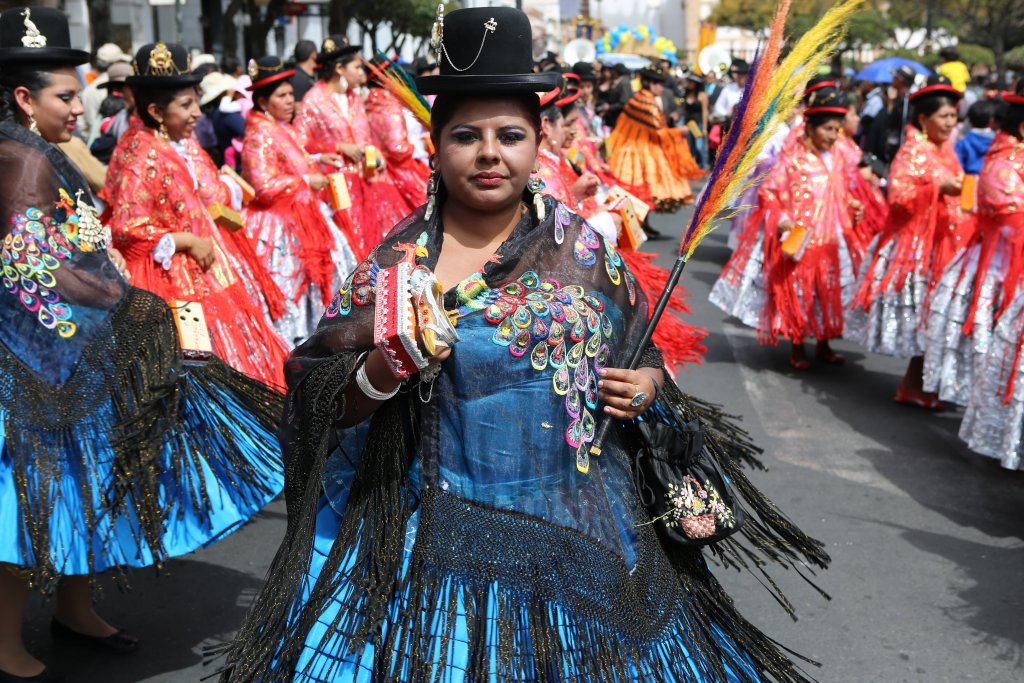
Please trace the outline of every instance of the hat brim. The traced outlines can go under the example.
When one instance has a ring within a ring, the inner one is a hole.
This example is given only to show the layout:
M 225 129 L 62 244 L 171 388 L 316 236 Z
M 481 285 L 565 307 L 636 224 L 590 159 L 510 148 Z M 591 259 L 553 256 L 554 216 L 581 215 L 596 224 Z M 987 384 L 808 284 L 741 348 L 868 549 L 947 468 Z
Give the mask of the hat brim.
M 28 63 L 55 66 L 65 65 L 76 66 L 89 62 L 90 54 L 86 51 L 69 48 L 56 47 L 40 48 L 18 47 L 0 49 L 0 64 L 23 64 Z
M 658 72 L 652 71 L 647 69 L 643 69 L 638 72 L 641 79 L 645 79 L 663 83 L 667 81 L 667 76 Z
M 253 83 L 245 89 L 250 92 L 252 92 L 267 85 L 290 78 L 296 73 L 296 69 L 290 69 L 267 77 Z
M 127 86 L 125 79 L 118 79 L 120 80 L 106 81 L 96 86 L 99 89 L 121 89 Z
M 169 76 L 130 76 L 125 79 L 125 83 L 130 87 L 135 88 L 182 88 L 192 85 L 198 85 L 204 76 L 195 74 L 185 74 L 187 75 Z
M 950 85 L 944 84 L 936 84 L 924 87 L 913 93 L 909 97 L 909 101 L 913 103 L 923 98 L 931 96 L 943 95 L 958 101 L 963 98 L 963 93 L 957 90 Z
M 331 52 L 318 54 L 316 61 L 318 65 L 322 65 L 347 55 L 357 53 L 362 50 L 362 45 L 348 45 Z
M 561 79 L 561 74 L 551 72 L 536 74 L 482 75 L 446 75 L 416 77 L 416 85 L 421 94 L 430 95 L 498 93 L 527 93 L 548 92 L 559 87 Z

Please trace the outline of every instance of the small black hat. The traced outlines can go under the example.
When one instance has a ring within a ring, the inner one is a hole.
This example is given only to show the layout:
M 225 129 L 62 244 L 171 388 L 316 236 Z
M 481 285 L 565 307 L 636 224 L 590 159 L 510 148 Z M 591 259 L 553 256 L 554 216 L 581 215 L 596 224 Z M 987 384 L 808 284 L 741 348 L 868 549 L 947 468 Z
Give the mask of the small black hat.
M 962 93 L 953 87 L 950 80 L 944 76 L 936 74 L 928 77 L 925 85 L 909 95 L 909 101 L 914 104 L 917 104 L 924 100 L 937 96 L 943 96 L 958 101 L 962 98 Z
M 802 114 L 807 117 L 818 114 L 833 114 L 841 117 L 846 114 L 849 108 L 847 96 L 832 86 L 823 86 L 809 93 L 804 97 L 807 107 Z
M 67 16 L 60 10 L 49 7 L 12 8 L 0 14 L 0 64 L 29 63 L 43 65 L 65 65 L 76 66 L 90 61 L 88 52 L 71 48 Z
M 903 81 L 909 85 L 913 84 L 916 78 L 917 72 L 911 67 L 907 65 L 903 65 L 892 71 L 892 75 L 900 77 Z
M 425 71 L 431 70 L 437 67 L 437 61 L 431 56 L 422 56 L 415 59 L 413 63 L 413 70 L 417 76 L 418 75 Z
M 737 58 L 732 61 L 729 71 L 731 72 L 735 72 L 739 74 L 747 74 L 750 70 L 750 66 L 748 62 L 742 59 Z
M 288 79 L 296 73 L 295 68 L 287 68 L 279 56 L 266 56 L 256 60 L 250 60 L 247 71 L 252 83 L 246 89 L 251 92 L 272 83 Z
M 126 84 L 134 88 L 143 87 L 170 88 L 198 84 L 202 79 L 202 75 L 193 73 L 191 67 L 191 55 L 182 45 L 158 42 L 148 44 L 139 49 L 132 64 L 134 74 L 126 78 Z
M 597 82 L 597 77 L 593 65 L 587 62 L 578 62 L 572 66 L 572 71 L 579 76 L 581 81 L 590 81 Z
M 663 83 L 667 80 L 668 74 L 662 70 L 654 66 L 651 66 L 641 69 L 638 73 L 642 80 L 646 80 Z
M 339 34 L 333 34 L 324 40 L 317 55 L 317 63 L 321 65 L 331 62 L 345 56 L 359 52 L 363 46 L 358 44 L 352 45 L 349 44 L 347 37 Z
M 533 73 L 532 49 L 532 29 L 526 14 L 517 9 L 505 7 L 488 7 L 459 9 L 445 17 L 439 5 L 439 14 L 433 30 L 431 45 L 438 55 L 441 75 L 416 78 L 416 85 L 422 94 L 547 92 L 557 88 L 561 77 L 556 73 Z
M 632 71 L 625 64 L 620 62 L 621 63 L 617 63 L 611 67 L 618 75 L 623 76 L 629 75 Z

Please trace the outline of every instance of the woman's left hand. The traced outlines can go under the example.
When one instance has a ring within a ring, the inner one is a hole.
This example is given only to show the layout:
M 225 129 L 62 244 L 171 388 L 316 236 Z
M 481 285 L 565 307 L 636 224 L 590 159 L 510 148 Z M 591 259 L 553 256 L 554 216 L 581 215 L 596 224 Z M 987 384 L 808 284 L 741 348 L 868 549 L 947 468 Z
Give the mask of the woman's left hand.
M 126 261 L 120 251 L 109 245 L 107 249 L 108 256 L 118 271 L 125 279 L 130 281 L 130 274 L 128 270 Z
M 604 412 L 611 417 L 622 420 L 631 420 L 643 413 L 655 400 L 658 390 L 651 376 L 638 370 L 606 368 L 601 371 L 601 378 L 598 383 L 599 391 L 598 398 L 605 403 Z M 645 400 L 636 406 L 632 405 L 633 399 L 640 393 L 646 394 Z

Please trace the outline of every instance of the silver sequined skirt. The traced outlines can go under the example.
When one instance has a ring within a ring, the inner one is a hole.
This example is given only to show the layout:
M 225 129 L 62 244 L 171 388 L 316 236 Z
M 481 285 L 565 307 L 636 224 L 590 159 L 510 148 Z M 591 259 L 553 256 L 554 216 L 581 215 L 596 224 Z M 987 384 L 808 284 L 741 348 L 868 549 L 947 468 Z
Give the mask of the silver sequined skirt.
M 924 334 L 925 357 L 924 376 L 924 390 L 937 392 L 942 400 L 966 406 L 979 367 L 991 346 L 995 313 L 1001 302 L 1002 285 L 1008 266 L 1008 255 L 1005 242 L 1001 242 L 982 281 L 971 335 L 964 334 L 963 327 L 969 315 L 975 294 L 976 279 L 982 247 L 979 243 L 959 253 L 946 269 L 932 293 L 927 324 Z
M 755 240 L 748 258 L 738 278 L 730 276 L 728 266 L 719 279 L 715 282 L 709 295 L 709 300 L 727 314 L 737 318 L 745 325 L 755 328 L 760 326 L 761 317 L 767 298 L 767 280 L 764 263 L 763 226 L 754 228 L 761 232 Z
M 1024 428 L 1024 374 L 1018 362 L 1015 368 L 1014 360 L 1019 342 L 1024 331 L 1024 292 L 1017 294 L 998 322 L 990 338 L 988 352 L 981 357 L 976 369 L 959 435 L 972 450 L 983 455 L 999 459 L 1003 467 L 1010 469 L 1024 469 L 1022 458 L 1022 432 Z M 1003 401 L 1011 376 L 1015 376 L 1014 387 L 1008 403 Z
M 858 343 L 871 352 L 898 357 L 909 358 L 923 354 L 923 340 L 920 335 L 921 319 L 927 300 L 927 276 L 923 272 L 915 271 L 898 281 L 894 279 L 881 293 L 872 300 L 866 310 L 860 306 L 847 307 L 844 337 Z M 874 290 L 879 289 L 889 266 L 892 255 L 899 243 L 898 239 L 892 239 L 879 249 L 880 237 L 876 237 L 870 245 L 860 269 L 858 291 L 867 285 Z M 872 282 L 865 283 L 872 263 L 876 262 Z M 917 263 L 925 262 L 919 243 Z

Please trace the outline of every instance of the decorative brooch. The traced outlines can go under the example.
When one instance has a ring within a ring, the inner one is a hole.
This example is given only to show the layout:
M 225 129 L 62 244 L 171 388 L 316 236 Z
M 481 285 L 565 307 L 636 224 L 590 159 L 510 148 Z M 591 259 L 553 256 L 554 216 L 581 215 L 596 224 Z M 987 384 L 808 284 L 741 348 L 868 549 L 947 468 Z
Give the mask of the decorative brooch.
M 149 75 L 164 76 L 168 76 L 177 75 L 178 72 L 175 66 L 172 53 L 164 43 L 160 42 L 151 50 L 148 62 L 148 69 Z
M 338 49 L 335 41 L 331 38 L 326 38 L 323 43 L 321 52 L 326 53 L 330 53 L 335 51 Z
M 248 75 L 252 81 L 256 81 L 259 73 L 259 68 L 255 59 L 250 59 L 248 63 Z
M 24 47 L 35 48 L 47 47 L 47 40 L 45 36 L 41 34 L 37 27 L 30 18 L 30 8 L 25 8 L 22 14 L 24 18 L 25 35 L 22 38 L 22 43 Z
M 439 64 L 442 58 L 444 18 L 444 4 L 438 3 L 435 22 L 432 28 L 430 43 L 432 49 L 437 55 L 436 60 Z

